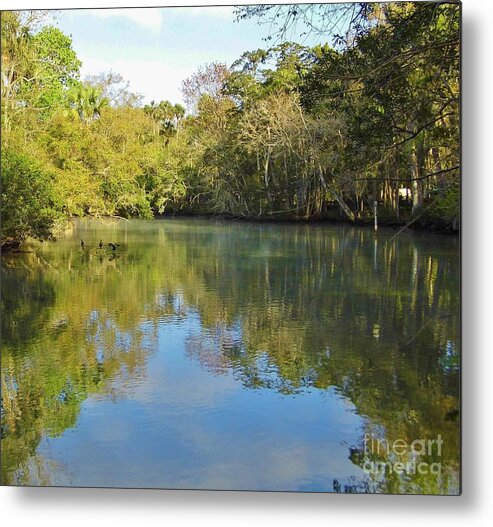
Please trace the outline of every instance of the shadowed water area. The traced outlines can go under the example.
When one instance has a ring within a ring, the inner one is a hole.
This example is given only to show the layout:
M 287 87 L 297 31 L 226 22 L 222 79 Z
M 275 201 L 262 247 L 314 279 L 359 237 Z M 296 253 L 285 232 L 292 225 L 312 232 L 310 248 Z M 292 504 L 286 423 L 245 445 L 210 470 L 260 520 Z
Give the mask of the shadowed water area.
M 1 257 L 2 327 L 2 482 L 9 484 L 366 492 L 457 493 L 459 482 L 459 245 L 456 237 L 413 233 L 391 240 L 395 232 L 382 230 L 376 239 L 371 230 L 339 225 L 262 224 L 175 219 L 148 221 L 77 221 L 74 230 L 52 243 L 32 245 L 33 252 Z M 433 439 L 441 436 L 441 451 L 396 450 L 369 446 L 368 437 L 380 440 L 380 447 L 398 440 Z M 369 470 L 377 462 L 389 466 L 397 461 L 423 463 L 434 472 Z M 106 243 L 110 242 L 121 244 L 114 252 Z

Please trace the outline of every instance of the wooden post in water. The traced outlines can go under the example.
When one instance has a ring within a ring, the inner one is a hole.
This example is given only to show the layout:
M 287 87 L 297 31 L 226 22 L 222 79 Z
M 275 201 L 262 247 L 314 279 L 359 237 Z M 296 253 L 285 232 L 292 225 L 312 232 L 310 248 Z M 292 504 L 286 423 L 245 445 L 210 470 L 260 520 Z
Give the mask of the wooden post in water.
M 378 203 L 376 199 L 374 201 L 374 230 L 376 234 L 378 231 L 378 220 L 377 209 L 377 205 Z
M 378 231 L 378 215 L 377 208 L 378 204 L 376 190 L 376 181 L 374 181 L 373 184 L 374 207 L 374 231 L 376 235 Z

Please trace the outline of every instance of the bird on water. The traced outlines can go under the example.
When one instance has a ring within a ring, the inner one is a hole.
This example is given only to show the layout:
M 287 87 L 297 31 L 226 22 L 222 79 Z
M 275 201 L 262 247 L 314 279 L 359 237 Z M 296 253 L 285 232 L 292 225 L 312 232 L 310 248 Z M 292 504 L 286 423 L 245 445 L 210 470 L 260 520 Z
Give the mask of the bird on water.
M 80 243 L 81 249 L 84 249 L 85 245 L 84 241 L 81 239 Z
M 99 248 L 102 249 L 104 245 L 102 240 L 100 240 L 99 244 Z
M 108 242 L 108 246 L 114 251 L 118 246 L 119 248 L 120 244 L 115 244 L 111 242 L 109 244 Z

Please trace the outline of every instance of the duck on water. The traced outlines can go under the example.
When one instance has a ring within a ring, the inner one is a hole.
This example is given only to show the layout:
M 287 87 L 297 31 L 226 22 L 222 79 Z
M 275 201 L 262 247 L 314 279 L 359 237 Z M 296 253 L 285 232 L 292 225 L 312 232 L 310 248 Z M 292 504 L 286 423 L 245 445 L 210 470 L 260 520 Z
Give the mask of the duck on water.
M 113 251 L 117 249 L 117 247 L 120 247 L 120 244 L 111 242 L 110 242 L 107 244 Z M 81 239 L 80 242 L 80 246 L 82 250 L 85 248 L 85 244 L 84 240 Z M 99 243 L 99 249 L 103 249 L 104 248 L 104 244 L 102 240 L 100 240 Z

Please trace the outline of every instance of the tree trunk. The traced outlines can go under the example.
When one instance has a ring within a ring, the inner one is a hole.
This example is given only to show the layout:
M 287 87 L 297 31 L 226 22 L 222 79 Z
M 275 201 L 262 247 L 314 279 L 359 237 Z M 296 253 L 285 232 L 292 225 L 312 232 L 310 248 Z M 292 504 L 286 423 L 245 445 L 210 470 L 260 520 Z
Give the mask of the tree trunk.
M 323 171 L 321 167 L 319 167 L 319 174 L 320 180 L 324 189 L 324 190 L 328 191 L 332 194 L 339 205 L 341 209 L 351 221 L 355 221 L 355 216 L 349 207 L 344 201 L 342 197 L 333 189 L 328 186 L 323 174 Z
M 413 200 L 412 207 L 412 215 L 416 214 L 418 210 L 422 208 L 423 204 L 423 183 L 421 179 L 424 173 L 424 154 L 423 143 L 421 140 L 417 146 L 413 146 L 412 157 L 412 196 Z

